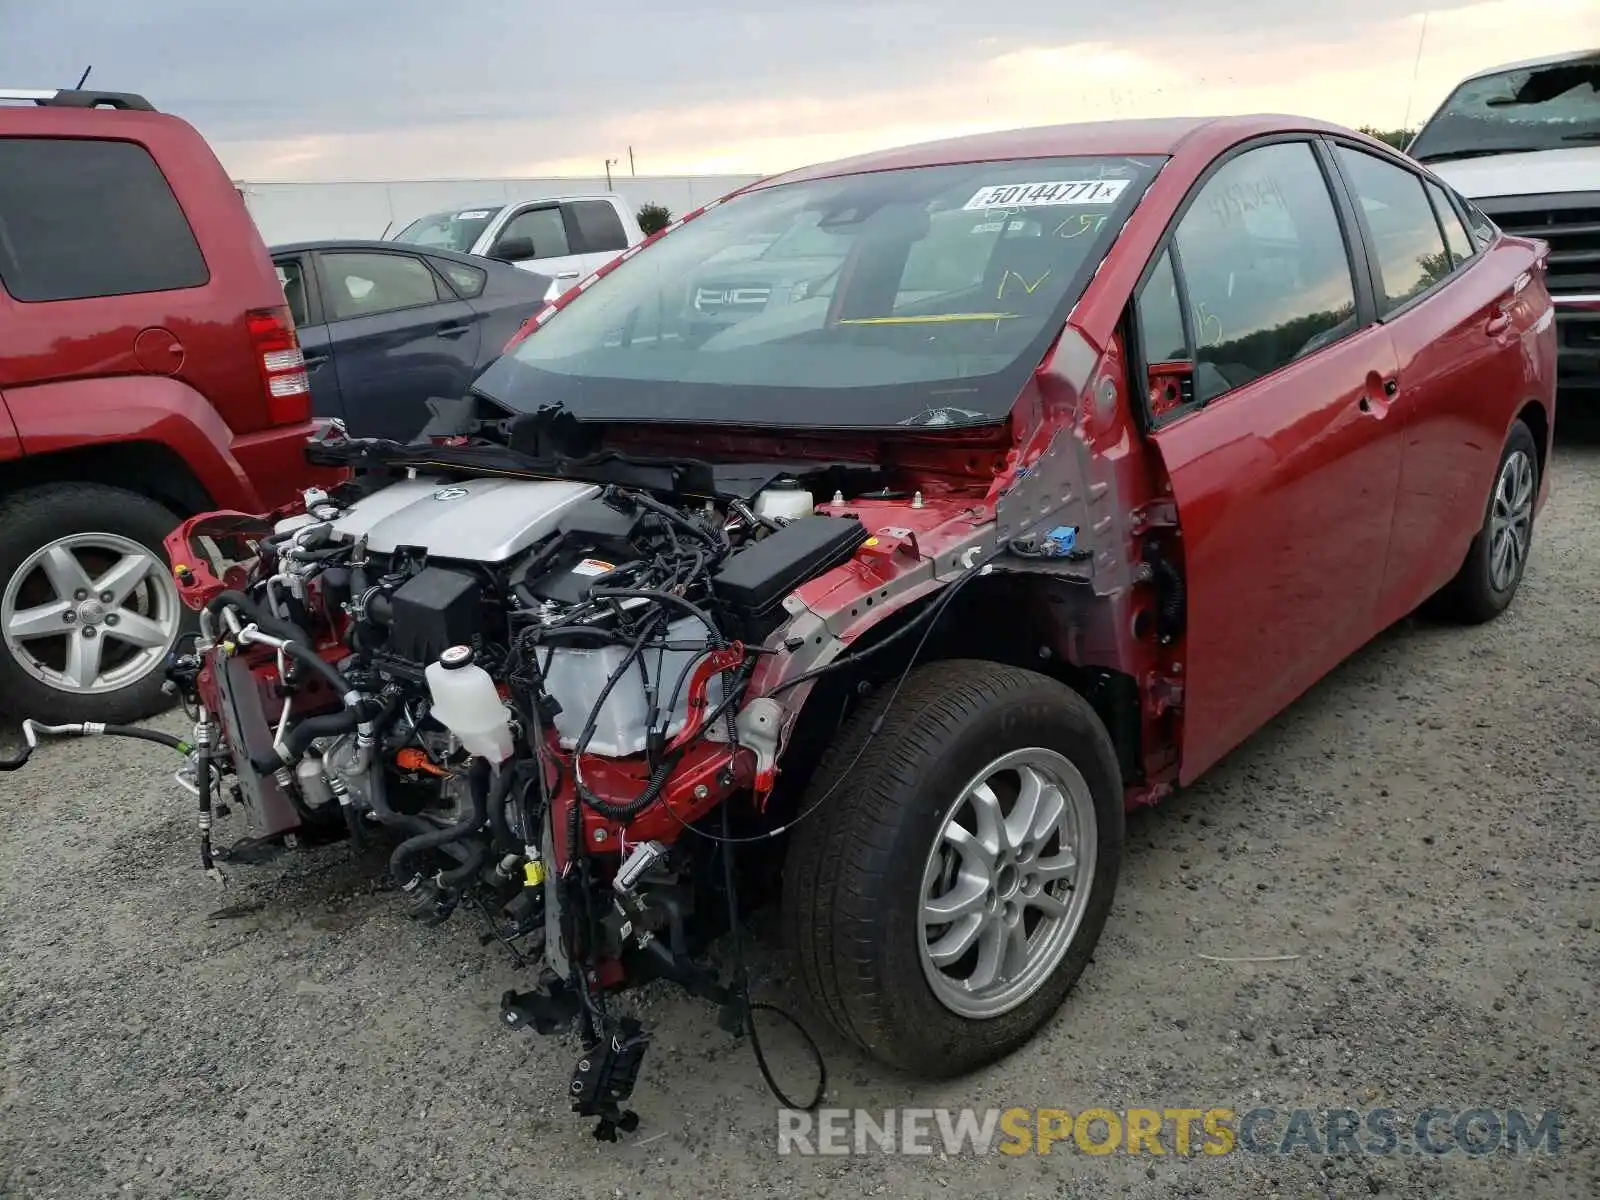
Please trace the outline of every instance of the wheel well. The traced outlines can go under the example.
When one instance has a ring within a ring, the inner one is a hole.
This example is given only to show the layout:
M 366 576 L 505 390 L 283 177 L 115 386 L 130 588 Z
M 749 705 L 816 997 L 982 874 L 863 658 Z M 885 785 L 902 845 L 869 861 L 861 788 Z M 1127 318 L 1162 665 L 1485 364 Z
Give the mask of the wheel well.
M 1550 430 L 1548 415 L 1540 401 L 1529 401 L 1518 414 L 1518 419 L 1527 425 L 1535 440 L 1536 446 L 1536 459 L 1540 480 L 1544 477 Z
M 1084 697 L 1096 711 L 1111 737 L 1125 781 L 1132 784 L 1144 778 L 1140 696 L 1136 680 L 1124 672 L 1071 663 L 1054 649 L 1061 639 L 1053 623 L 1058 611 L 1048 600 L 1052 586 L 1075 590 L 1080 586 L 1020 576 L 987 576 L 965 585 L 928 629 L 910 633 L 856 665 L 823 675 L 812 688 L 785 752 L 784 791 L 793 796 L 808 778 L 821 752 L 866 695 L 895 685 L 914 657 L 917 665 L 949 659 L 976 659 L 1016 666 L 1058 679 Z M 861 635 L 847 654 L 859 654 L 887 640 L 939 600 L 942 592 L 907 607 Z
M 182 458 L 162 443 L 136 441 L 103 444 L 26 457 L 8 462 L 0 469 L 0 492 L 56 482 L 79 481 L 101 481 L 139 493 L 164 505 L 180 517 L 192 516 L 213 507 L 209 495 Z

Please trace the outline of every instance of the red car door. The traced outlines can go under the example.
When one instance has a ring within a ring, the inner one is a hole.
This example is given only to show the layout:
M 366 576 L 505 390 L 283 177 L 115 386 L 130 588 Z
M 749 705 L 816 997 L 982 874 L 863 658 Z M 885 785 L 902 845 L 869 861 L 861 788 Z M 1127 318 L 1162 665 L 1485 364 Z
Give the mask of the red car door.
M 1187 361 L 1189 402 L 1158 418 L 1153 440 L 1171 481 L 1181 527 L 1188 603 L 1181 781 L 1187 784 L 1373 634 L 1400 463 L 1400 427 L 1391 406 L 1398 358 L 1387 330 L 1373 321 L 1365 261 L 1346 247 L 1359 245 L 1348 201 L 1330 187 L 1331 160 L 1321 143 L 1290 139 L 1247 148 L 1227 160 L 1198 186 L 1138 298 L 1146 361 Z M 1163 302 L 1177 307 L 1183 347 L 1148 345 Z
M 1479 528 L 1503 443 L 1508 411 L 1514 411 L 1526 388 L 1521 340 L 1526 322 L 1516 320 L 1516 277 L 1519 272 L 1491 251 L 1486 262 L 1443 188 L 1394 160 L 1342 143 L 1335 152 L 1338 166 L 1360 210 L 1371 258 L 1377 304 L 1397 349 L 1403 426 L 1403 458 L 1378 618 L 1384 626 L 1410 613 L 1457 572 Z

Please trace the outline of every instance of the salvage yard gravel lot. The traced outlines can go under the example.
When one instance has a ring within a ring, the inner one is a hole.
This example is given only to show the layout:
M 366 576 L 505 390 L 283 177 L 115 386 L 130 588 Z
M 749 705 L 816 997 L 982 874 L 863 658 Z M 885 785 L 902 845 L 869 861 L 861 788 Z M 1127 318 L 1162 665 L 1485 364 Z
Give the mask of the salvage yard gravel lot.
M 1048 1156 L 779 1158 L 775 1101 L 764 1090 L 747 1045 L 719 1032 L 709 1006 L 662 989 L 643 992 L 637 1006 L 658 1029 L 634 1098 L 643 1128 L 614 1147 L 595 1142 L 562 1099 L 577 1040 L 507 1033 L 496 1025 L 500 992 L 529 984 L 463 913 L 432 930 L 405 920 L 394 897 L 373 888 L 383 851 L 357 863 L 344 845 L 233 870 L 226 900 L 199 874 L 189 800 L 169 783 L 173 763 L 157 747 L 114 741 L 47 745 L 22 772 L 0 777 L 0 1197 L 201 1196 L 248 1198 L 623 1196 L 1600 1196 L 1600 801 L 1600 675 L 1595 608 L 1600 598 L 1600 436 L 1564 436 L 1522 595 L 1501 622 L 1468 631 L 1409 621 L 1381 636 L 1185 794 L 1131 819 L 1122 886 L 1098 955 L 1062 1012 L 1024 1052 L 965 1081 L 930 1086 L 895 1078 L 827 1038 L 831 1106 L 1297 1109 L 1560 1108 L 1559 1156 L 1206 1156 L 1086 1155 L 1065 1141 Z M 770 912 L 751 918 L 758 999 L 790 997 Z M 778 1027 L 767 1034 L 779 1079 L 804 1094 L 807 1063 Z M 1214 962 L 1201 957 L 1299 956 L 1267 963 Z

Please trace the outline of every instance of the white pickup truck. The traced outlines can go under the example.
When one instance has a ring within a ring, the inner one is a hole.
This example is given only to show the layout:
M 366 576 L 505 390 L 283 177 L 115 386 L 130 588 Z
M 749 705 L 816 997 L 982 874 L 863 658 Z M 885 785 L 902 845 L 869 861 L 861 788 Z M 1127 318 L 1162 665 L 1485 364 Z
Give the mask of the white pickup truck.
M 625 201 L 614 193 L 596 193 L 461 206 L 418 217 L 390 239 L 423 247 L 438 247 L 497 259 L 552 278 L 548 299 L 553 299 L 630 247 L 645 239 L 636 217 Z
M 1409 144 L 1408 153 L 1427 165 L 1505 232 L 1542 239 L 1550 245 L 1547 282 L 1556 306 L 1559 353 L 1558 377 L 1561 389 L 1600 389 L 1600 50 L 1588 50 L 1498 67 L 1475 74 L 1457 86 Z

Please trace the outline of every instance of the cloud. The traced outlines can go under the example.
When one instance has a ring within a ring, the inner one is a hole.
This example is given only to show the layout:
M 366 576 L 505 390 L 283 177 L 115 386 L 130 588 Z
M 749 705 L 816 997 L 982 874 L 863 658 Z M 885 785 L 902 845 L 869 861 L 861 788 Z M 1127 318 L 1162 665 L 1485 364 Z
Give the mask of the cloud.
M 1352 0 L 1337 11 L 1300 11 L 1275 0 L 1216 0 L 1204 5 L 1174 5 L 1171 0 L 1015 0 L 992 6 L 946 0 L 913 3 L 836 0 L 682 0 L 669 11 L 641 0 L 615 0 L 604 7 L 491 0 L 451 5 L 415 0 L 286 0 L 238 7 L 194 0 L 0 0 L 0 79 L 26 85 L 69 82 L 91 61 L 99 86 L 140 91 L 201 127 L 235 174 L 252 178 L 390 178 L 596 172 L 635 146 L 642 171 L 773 170 L 879 146 L 979 129 L 1107 117 L 1269 109 L 1303 111 L 1353 123 L 1400 124 L 1408 102 L 1423 0 Z M 1591 0 L 1495 0 L 1475 5 L 1434 0 L 1414 116 L 1426 111 L 1462 73 L 1494 62 L 1600 40 L 1600 12 Z

